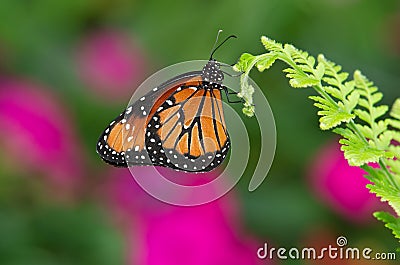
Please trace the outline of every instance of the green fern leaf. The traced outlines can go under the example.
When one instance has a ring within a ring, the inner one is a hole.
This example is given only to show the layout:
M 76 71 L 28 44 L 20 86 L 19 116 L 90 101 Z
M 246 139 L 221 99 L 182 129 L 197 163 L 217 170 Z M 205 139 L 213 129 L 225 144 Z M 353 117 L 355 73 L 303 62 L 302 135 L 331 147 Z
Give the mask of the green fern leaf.
M 400 146 L 389 145 L 389 150 L 395 155 L 393 156 L 397 158 L 398 159 L 394 161 L 399 161 L 400 157 Z M 400 139 L 400 134 L 395 135 L 393 136 L 393 140 L 398 141 L 399 143 Z M 400 171 L 399 174 L 400 176 Z
M 357 105 L 358 101 L 360 97 L 359 93 L 357 91 L 353 91 L 347 98 L 348 99 L 344 99 L 343 102 L 344 108 L 347 113 L 350 114 Z
M 336 127 L 342 123 L 343 122 L 348 122 L 354 118 L 354 115 L 339 111 L 326 111 L 328 112 L 323 111 L 319 111 L 317 115 L 325 115 L 319 119 L 320 123 L 320 128 L 323 130 L 328 130 Z
M 371 125 L 373 122 L 370 115 L 367 111 L 359 109 L 356 109 L 354 112 L 358 117 L 369 125 Z
M 291 75 L 289 74 L 286 76 L 290 78 L 289 82 L 292 87 L 295 88 L 302 88 L 311 87 L 318 84 L 319 82 L 319 81 L 311 77 L 307 76 L 295 75 Z
M 320 63 L 319 62 L 314 72 L 314 76 L 317 80 L 321 81 L 325 73 L 325 68 L 324 64 Z
M 315 62 L 315 58 L 311 56 L 306 52 L 299 50 L 292 45 L 288 44 L 287 43 L 284 47 L 284 53 L 296 63 L 299 68 L 303 71 L 307 73 L 314 73 L 315 69 L 314 68 Z
M 335 128 L 334 132 L 343 136 L 343 138 L 338 141 L 342 144 L 341 150 L 344 151 L 344 156 L 351 166 L 361 166 L 368 163 L 373 162 L 378 162 L 380 158 L 386 157 L 386 152 L 373 147 L 370 142 L 363 141 L 351 130 L 347 128 L 343 129 L 344 128 Z
M 287 78 L 288 76 L 290 85 L 294 88 L 302 88 L 311 87 L 318 84 L 320 82 L 317 80 L 312 76 L 308 74 L 301 72 L 300 73 L 294 69 L 290 68 L 288 68 L 283 70 L 283 72 L 287 72 L 286 76 Z
M 254 94 L 254 87 L 247 82 L 247 81 L 242 79 L 244 79 L 248 77 L 244 74 L 241 78 L 241 83 L 242 83 L 241 87 L 241 91 L 237 94 L 238 97 L 243 98 L 244 102 L 245 102 L 242 111 L 246 116 L 250 117 L 254 116 L 255 110 L 255 108 L 253 104 L 253 99 L 252 95 Z
M 391 126 L 395 128 L 400 130 L 400 121 L 391 119 L 389 121 Z
M 319 118 L 320 125 L 321 130 L 328 130 L 333 128 L 339 125 L 343 122 L 348 122 L 356 116 L 343 110 L 336 105 L 329 101 L 319 96 L 310 96 L 309 98 L 316 101 L 313 105 L 321 109 L 317 114 L 323 117 Z
M 256 63 L 256 68 L 257 66 L 258 71 L 262 72 L 265 70 L 270 68 L 276 60 L 278 56 L 275 54 L 265 54 L 265 56 L 259 57 L 259 58 Z
M 400 130 L 400 98 L 398 98 L 394 103 L 391 110 L 390 114 L 393 119 L 390 119 L 389 122 L 392 127 L 398 130 Z
M 332 77 L 324 77 L 322 80 L 328 84 L 335 87 L 339 87 L 340 85 L 339 81 L 336 79 Z
M 374 183 L 372 184 L 368 184 L 367 187 L 371 192 L 376 194 L 376 196 L 381 198 L 381 201 L 388 202 L 390 206 L 394 209 L 397 215 L 400 216 L 400 190 L 394 187 L 385 174 L 382 170 L 369 167 L 361 167 L 369 174 L 368 178 Z M 394 179 L 398 179 L 398 176 L 397 177 Z
M 366 137 L 368 139 L 372 139 L 373 137 L 373 133 L 372 129 L 368 126 L 359 124 L 355 124 L 356 128 L 360 131 L 362 135 Z
M 400 218 L 396 217 L 395 217 L 389 213 L 385 212 L 376 212 L 372 215 L 374 215 L 374 217 L 381 221 L 385 223 L 385 227 L 389 228 L 392 232 L 395 237 L 396 238 L 400 240 Z
M 398 120 L 400 120 L 400 98 L 397 98 L 392 107 L 391 112 L 391 116 Z M 398 128 L 399 130 L 400 128 L 400 127 Z
M 233 67 L 234 70 L 238 72 L 244 72 L 251 67 L 252 64 L 256 58 L 257 57 L 249 53 L 243 53 L 236 64 Z
M 283 45 L 277 42 L 276 41 L 262 35 L 261 40 L 262 43 L 266 49 L 267 50 L 277 52 L 282 52 L 283 50 Z
M 343 97 L 341 91 L 335 87 L 331 86 L 325 86 L 323 87 L 327 93 L 336 98 L 336 99 L 343 100 Z
M 376 120 L 378 118 L 382 116 L 387 113 L 388 109 L 389 109 L 388 106 L 384 105 L 382 105 L 376 107 L 371 110 L 371 115 L 372 119 Z
M 272 65 L 276 60 L 278 55 L 269 53 L 257 56 L 255 56 L 249 53 L 245 53 L 243 54 L 242 54 L 238 61 L 233 67 L 234 70 L 238 72 L 244 72 L 248 71 L 255 65 L 260 72 L 265 71 L 263 70 L 267 69 L 272 66 Z
M 389 166 L 391 172 L 398 176 L 400 176 L 400 160 L 387 159 L 389 160 L 386 161 L 388 166 Z M 398 147 L 400 146 L 396 146 Z M 396 148 L 398 149 L 400 148 Z M 393 150 L 395 150 L 394 148 Z

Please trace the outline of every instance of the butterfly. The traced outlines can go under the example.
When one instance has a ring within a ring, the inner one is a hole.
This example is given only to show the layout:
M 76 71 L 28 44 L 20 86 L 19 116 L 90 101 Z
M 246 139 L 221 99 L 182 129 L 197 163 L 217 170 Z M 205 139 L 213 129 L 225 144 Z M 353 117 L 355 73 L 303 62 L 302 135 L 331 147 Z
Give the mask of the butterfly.
M 130 105 L 116 118 L 110 123 L 100 136 L 96 146 L 96 151 L 105 162 L 118 167 L 145 165 L 161 166 L 188 172 L 208 172 L 220 165 L 226 157 L 230 148 L 230 138 L 226 127 L 222 102 L 222 91 L 226 94 L 229 103 L 243 101 L 231 101 L 227 95 L 235 93 L 228 92 L 228 88 L 222 84 L 225 72 L 221 71 L 221 64 L 213 58 L 214 52 L 230 38 L 237 38 L 233 35 L 229 36 L 219 45 L 215 47 L 218 41 L 219 32 L 208 62 L 201 71 L 188 72 L 177 76 L 159 85 Z

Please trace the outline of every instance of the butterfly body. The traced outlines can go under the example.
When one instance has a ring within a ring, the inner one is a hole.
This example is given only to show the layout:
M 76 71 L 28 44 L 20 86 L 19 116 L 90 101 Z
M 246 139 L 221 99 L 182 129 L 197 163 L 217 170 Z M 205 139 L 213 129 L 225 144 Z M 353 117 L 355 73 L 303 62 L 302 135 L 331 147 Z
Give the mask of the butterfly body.
M 154 88 L 132 104 L 114 120 L 108 126 L 100 137 L 96 147 L 97 152 L 103 160 L 112 165 L 122 167 L 144 165 L 162 166 L 189 172 L 206 172 L 212 170 L 223 162 L 230 148 L 230 142 L 224 119 L 222 103 L 222 91 L 227 91 L 227 87 L 222 84 L 224 76 L 217 61 L 211 58 L 201 71 L 189 72 L 175 77 Z

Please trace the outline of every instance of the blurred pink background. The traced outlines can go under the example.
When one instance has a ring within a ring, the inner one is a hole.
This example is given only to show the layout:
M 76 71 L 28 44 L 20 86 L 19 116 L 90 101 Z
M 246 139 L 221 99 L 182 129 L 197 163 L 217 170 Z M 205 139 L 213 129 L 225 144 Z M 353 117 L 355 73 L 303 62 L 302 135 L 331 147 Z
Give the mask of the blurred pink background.
M 360 69 L 382 89 L 385 104 L 391 105 L 398 96 L 400 48 L 399 16 L 400 10 L 398 1 L 295 1 L 291 0 L 231 2 L 226 0 L 210 2 L 182 1 L 22 1 L 3 0 L 0 7 L 0 264 L 11 265 L 39 264 L 86 265 L 174 265 L 333 264 L 335 261 L 261 260 L 257 259 L 257 249 L 266 242 L 275 247 L 319 247 L 334 242 L 339 235 L 347 236 L 350 246 L 371 246 L 376 251 L 395 251 L 399 244 L 387 229 L 372 216 L 373 211 L 389 209 L 367 191 L 363 170 L 348 166 L 333 134 L 319 131 L 316 110 L 307 98 L 313 91 L 290 89 L 281 71 L 283 66 L 278 64 L 265 73 L 252 75 L 267 97 L 275 116 L 278 137 L 277 150 L 273 165 L 264 183 L 254 192 L 248 192 L 248 184 L 258 156 L 260 141 L 255 120 L 242 117 L 248 127 L 251 152 L 249 165 L 240 181 L 231 192 L 216 201 L 196 207 L 179 207 L 162 203 L 144 192 L 137 184 L 127 169 L 116 169 L 102 162 L 94 150 L 101 131 L 125 108 L 136 87 L 155 71 L 178 62 L 208 58 L 217 30 L 223 28 L 225 35 L 236 34 L 239 38 L 220 49 L 214 56 L 218 60 L 232 65 L 244 51 L 258 54 L 264 51 L 259 39 L 263 34 L 282 42 L 288 42 L 313 54 L 324 53 L 326 57 L 342 65 L 345 71 Z M 218 175 L 216 171 L 205 175 L 178 174 L 171 179 L 181 184 L 192 185 L 209 182 Z M 334 264 L 371 264 L 362 260 Z M 150 174 L 147 168 L 140 168 L 141 174 Z M 240 113 L 241 105 L 234 106 Z M 378 264 L 395 264 L 389 261 Z

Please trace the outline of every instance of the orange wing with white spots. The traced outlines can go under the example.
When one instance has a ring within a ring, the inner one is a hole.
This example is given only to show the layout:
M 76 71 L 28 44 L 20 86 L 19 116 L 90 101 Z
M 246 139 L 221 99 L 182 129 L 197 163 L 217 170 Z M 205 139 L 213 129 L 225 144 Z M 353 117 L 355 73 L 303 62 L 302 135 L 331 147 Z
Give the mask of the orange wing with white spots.
M 204 81 L 200 73 L 194 72 L 176 78 L 165 83 L 158 88 L 155 88 L 130 106 L 122 113 L 108 126 L 100 137 L 97 146 L 97 151 L 103 160 L 115 166 L 156 165 L 191 172 L 205 172 L 214 169 L 225 159 L 230 147 L 229 137 L 225 123 L 221 98 L 221 90 L 226 89 L 221 85 Z
M 229 136 L 226 127 L 224 119 L 221 97 L 221 89 L 220 85 L 214 84 L 212 88 L 209 83 L 203 81 L 197 78 L 194 78 L 178 86 L 175 91 L 167 98 L 163 104 L 153 108 L 152 112 L 153 114 L 148 124 L 146 131 L 146 145 L 152 164 L 165 166 L 179 170 L 194 172 L 203 172 L 212 170 L 220 164 L 225 158 L 230 146 Z
M 178 76 L 162 84 L 158 87 L 154 88 L 148 93 L 135 102 L 110 123 L 100 136 L 96 147 L 96 151 L 104 161 L 115 166 L 122 167 L 137 165 L 152 165 L 145 148 L 146 129 L 149 119 L 153 114 L 151 111 L 153 107 L 157 108 L 175 91 L 174 87 L 199 74 L 198 72 L 192 72 L 181 76 Z

